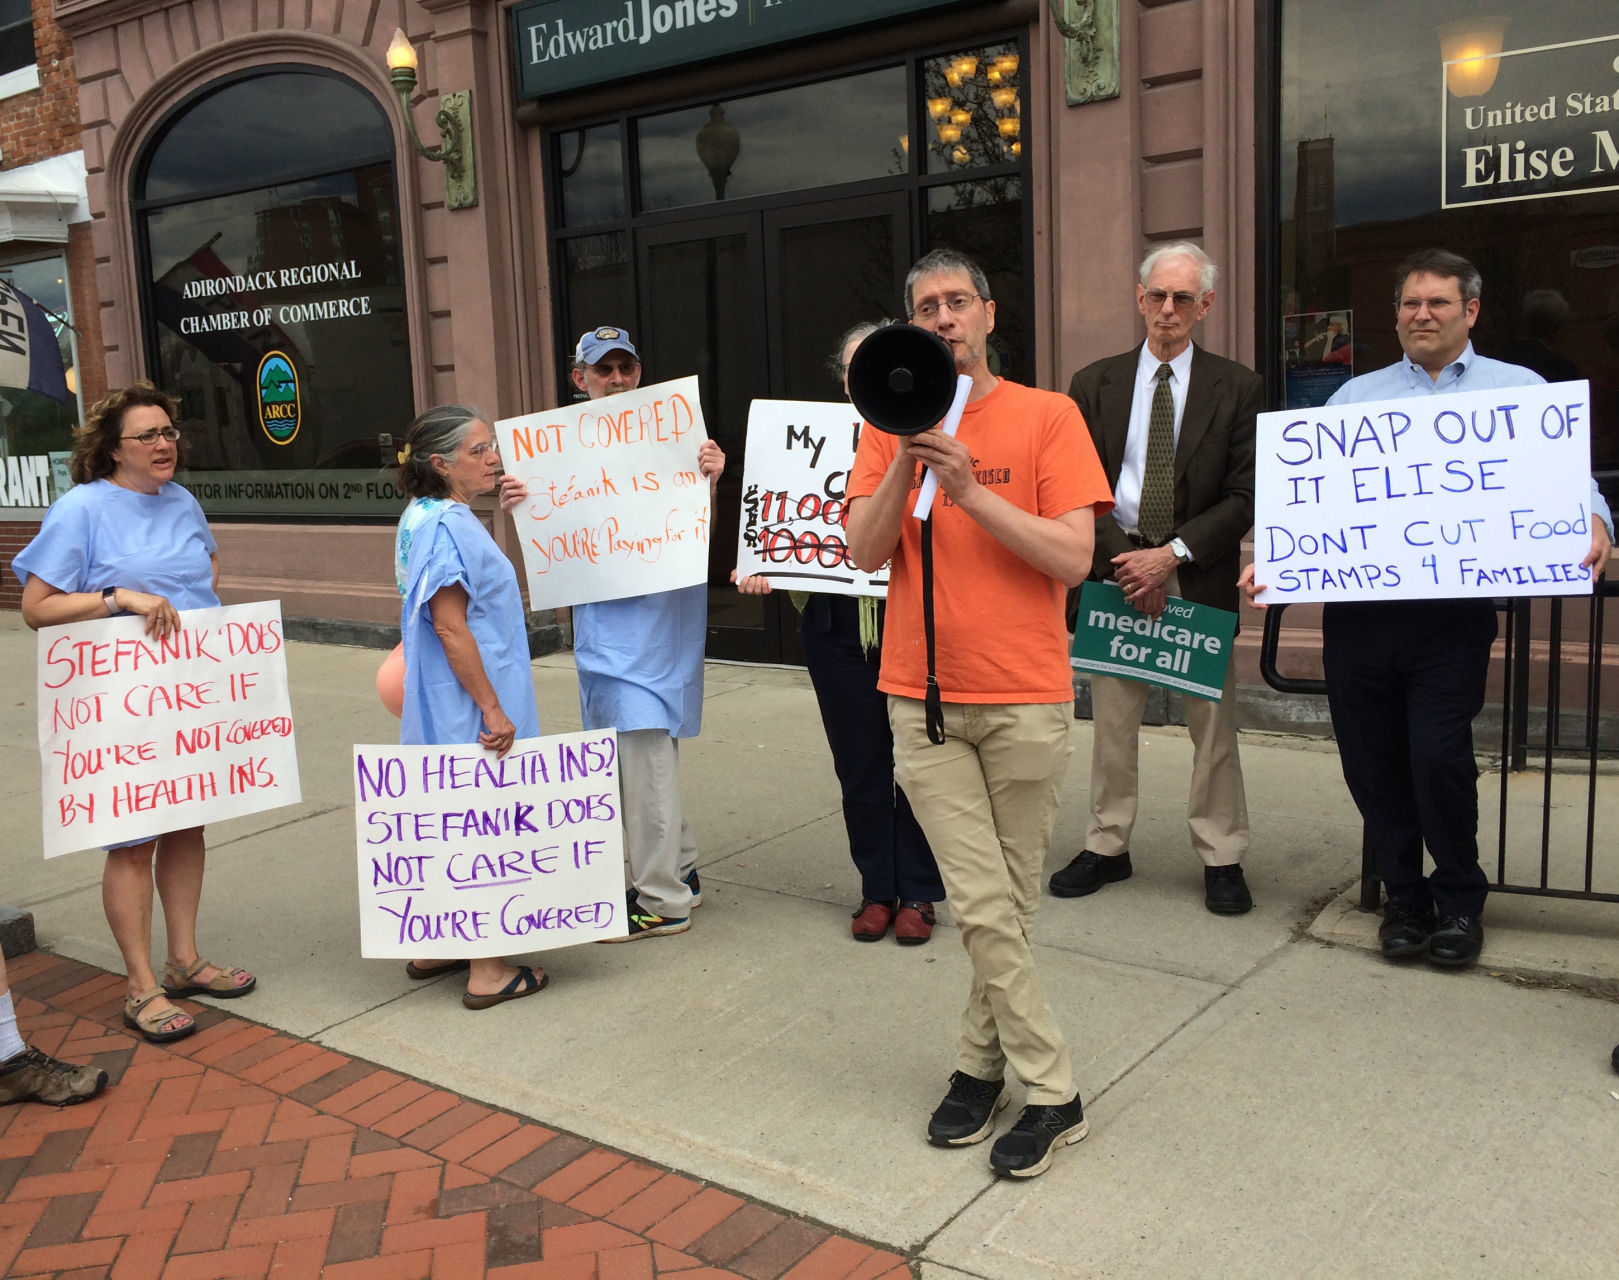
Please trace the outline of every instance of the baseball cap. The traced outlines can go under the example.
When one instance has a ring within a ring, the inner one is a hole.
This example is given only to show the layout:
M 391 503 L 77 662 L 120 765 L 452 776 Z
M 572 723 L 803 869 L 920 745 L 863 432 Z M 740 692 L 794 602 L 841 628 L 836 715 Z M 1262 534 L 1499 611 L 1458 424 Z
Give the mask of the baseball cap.
M 639 356 L 626 331 L 614 326 L 603 326 L 581 335 L 576 348 L 575 359 L 585 364 L 594 364 L 600 361 L 604 355 L 613 350 L 622 350 L 639 360 Z

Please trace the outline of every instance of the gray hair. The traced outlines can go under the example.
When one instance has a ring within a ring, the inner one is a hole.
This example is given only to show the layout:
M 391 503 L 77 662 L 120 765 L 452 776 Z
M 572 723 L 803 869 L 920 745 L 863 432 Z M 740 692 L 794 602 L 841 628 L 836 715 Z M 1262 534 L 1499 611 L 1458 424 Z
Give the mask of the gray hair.
M 940 273 L 959 272 L 966 274 L 981 299 L 989 301 L 992 297 L 986 275 L 973 259 L 955 249 L 941 248 L 927 253 L 913 265 L 907 275 L 904 286 L 905 315 L 909 318 L 913 313 L 912 299 L 914 285 L 923 276 Z
M 1206 252 L 1198 245 L 1189 241 L 1178 241 L 1153 247 L 1144 257 L 1139 267 L 1139 283 L 1144 288 L 1148 285 L 1151 274 L 1158 264 L 1168 258 L 1184 256 L 1193 259 L 1199 266 L 1198 286 L 1200 294 L 1206 294 L 1215 288 L 1219 273 L 1217 266 Z
M 831 351 L 827 364 L 828 370 L 834 379 L 841 381 L 847 370 L 843 360 L 843 354 L 850 344 L 861 342 L 874 332 L 893 323 L 891 319 L 885 317 L 879 321 L 862 321 L 854 325 L 842 334 Z
M 1482 291 L 1482 277 L 1476 266 L 1460 255 L 1437 247 L 1417 251 L 1404 260 L 1396 270 L 1394 285 L 1394 303 L 1397 311 L 1400 307 L 1405 283 L 1411 275 L 1419 273 L 1457 279 L 1462 303 L 1480 299 Z
M 412 497 L 442 497 L 448 493 L 448 481 L 432 465 L 431 459 L 434 454 L 452 462 L 474 423 L 486 420 L 476 408 L 458 404 L 446 404 L 433 407 L 420 414 L 407 428 L 398 475 L 400 487 Z

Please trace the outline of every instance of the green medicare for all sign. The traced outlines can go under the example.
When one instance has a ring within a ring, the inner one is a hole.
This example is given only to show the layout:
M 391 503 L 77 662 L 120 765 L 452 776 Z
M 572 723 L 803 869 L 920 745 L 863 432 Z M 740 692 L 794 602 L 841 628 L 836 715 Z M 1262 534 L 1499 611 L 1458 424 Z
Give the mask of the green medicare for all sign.
M 1152 620 L 1126 602 L 1118 584 L 1087 581 L 1082 587 L 1071 661 L 1072 667 L 1163 686 L 1210 700 L 1220 699 L 1237 622 L 1236 614 L 1171 596 L 1161 617 Z
M 511 9 L 519 99 L 540 99 L 676 66 L 685 66 L 916 13 L 943 11 L 984 0 L 534 0 Z

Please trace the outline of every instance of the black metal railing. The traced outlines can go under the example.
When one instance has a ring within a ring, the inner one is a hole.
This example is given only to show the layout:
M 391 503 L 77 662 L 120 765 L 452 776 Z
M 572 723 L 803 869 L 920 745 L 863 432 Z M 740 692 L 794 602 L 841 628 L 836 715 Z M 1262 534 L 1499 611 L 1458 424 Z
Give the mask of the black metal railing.
M 1619 583 L 1604 580 L 1592 597 L 1511 598 L 1497 603 L 1506 614 L 1504 674 L 1501 701 L 1501 753 L 1498 773 L 1496 866 L 1491 891 L 1554 897 L 1619 902 L 1619 894 L 1595 890 L 1595 823 L 1599 759 L 1619 756 L 1619 738 L 1603 732 L 1601 692 L 1605 600 L 1619 593 Z M 1567 764 L 1583 761 L 1584 784 L 1583 877 L 1579 889 L 1551 885 L 1554 777 L 1568 774 Z M 1532 754 L 1542 775 L 1539 834 L 1539 870 L 1534 884 L 1508 882 L 1509 824 L 1509 789 L 1512 776 L 1529 771 Z M 1583 709 L 1571 715 L 1563 710 L 1562 701 L 1567 663 L 1563 649 L 1565 609 L 1570 600 L 1581 602 L 1589 611 L 1585 640 L 1585 693 Z M 1266 683 L 1280 692 L 1302 695 L 1326 695 L 1325 681 L 1284 675 L 1276 665 L 1286 604 L 1270 606 L 1265 612 L 1259 666 Z M 1369 844 L 1363 832 L 1360 908 L 1369 912 L 1378 909 L 1381 889 Z M 1540 659 L 1545 665 L 1545 707 L 1534 706 L 1532 674 L 1537 660 L 1534 632 L 1537 609 L 1548 614 Z

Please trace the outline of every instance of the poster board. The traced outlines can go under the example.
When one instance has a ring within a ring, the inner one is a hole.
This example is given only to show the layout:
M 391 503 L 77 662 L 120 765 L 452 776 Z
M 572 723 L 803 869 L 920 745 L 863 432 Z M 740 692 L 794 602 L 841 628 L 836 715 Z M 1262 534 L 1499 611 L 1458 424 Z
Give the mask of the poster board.
M 750 410 L 744 466 L 736 576 L 765 575 L 773 587 L 858 596 L 886 596 L 888 567 L 875 574 L 862 573 L 849 558 L 844 524 L 846 490 L 861 426 L 861 415 L 848 403 L 769 400 L 753 400 Z
M 698 472 L 698 448 L 707 438 L 696 377 L 689 377 L 494 423 L 494 430 L 506 471 L 524 480 L 528 497 L 512 511 L 522 551 L 529 605 L 532 610 L 617 599 L 704 583 L 707 579 L 711 516 L 710 483 Z
M 181 611 L 181 629 L 160 642 L 145 635 L 146 618 L 130 615 L 44 628 L 38 634 L 38 734 L 42 763 L 44 857 L 152 836 L 301 802 L 279 601 Z
M 1259 414 L 1257 428 L 1254 581 L 1266 587 L 1258 602 L 1281 603 L 1590 594 L 1593 579 L 1580 562 L 1589 552 L 1591 533 L 1590 426 L 1588 385 L 1583 380 Z
M 627 935 L 616 732 L 609 730 L 518 740 L 503 758 L 477 746 L 356 745 L 354 749 L 355 813 L 362 955 L 368 958 L 476 958 L 530 952 Z
M 1238 619 L 1235 613 L 1171 596 L 1162 615 L 1153 620 L 1129 604 L 1117 583 L 1088 580 L 1082 586 L 1070 660 L 1073 668 L 1158 685 L 1213 701 L 1220 701 Z

